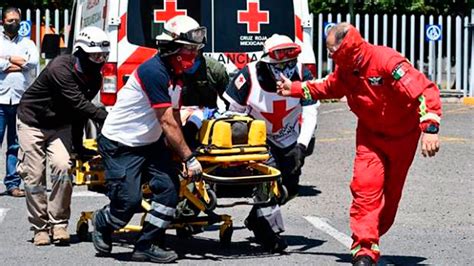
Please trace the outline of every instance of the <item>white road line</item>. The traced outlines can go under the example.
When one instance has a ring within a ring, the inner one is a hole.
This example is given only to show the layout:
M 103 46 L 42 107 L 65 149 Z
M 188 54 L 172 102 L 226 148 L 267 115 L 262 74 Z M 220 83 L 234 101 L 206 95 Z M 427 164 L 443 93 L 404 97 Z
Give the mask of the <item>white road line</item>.
M 351 248 L 352 241 L 351 237 L 339 231 L 330 225 L 322 218 L 310 216 L 305 216 L 304 218 L 316 228 L 331 236 L 332 237 L 349 249 Z
M 7 208 L 0 208 L 0 224 L 2 223 L 6 215 L 6 213 L 7 213 L 9 209 Z
M 91 191 L 76 191 L 78 192 L 73 192 L 72 197 L 105 197 L 105 195 L 104 194 Z
M 350 249 L 352 244 L 352 238 L 345 234 L 339 231 L 326 222 L 328 219 L 310 216 L 304 216 L 304 218 L 316 228 L 325 233 L 329 235 L 345 246 L 348 249 Z M 391 265 L 388 261 L 381 257 L 378 262 L 377 265 Z
M 320 114 L 325 114 L 337 112 L 340 112 L 348 110 L 347 108 L 336 108 L 338 109 L 334 109 L 320 112 Z

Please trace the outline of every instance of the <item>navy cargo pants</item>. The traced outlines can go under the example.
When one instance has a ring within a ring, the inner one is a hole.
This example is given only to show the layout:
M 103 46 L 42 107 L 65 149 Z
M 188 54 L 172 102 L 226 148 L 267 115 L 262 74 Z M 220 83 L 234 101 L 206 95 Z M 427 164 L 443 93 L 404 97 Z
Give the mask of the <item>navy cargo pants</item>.
M 152 210 L 147 214 L 141 235 L 138 240 L 137 244 L 145 248 L 162 235 L 174 217 L 178 200 L 179 182 L 177 165 L 172 160 L 171 152 L 164 143 L 163 137 L 155 143 L 149 145 L 137 147 L 130 147 L 109 139 L 103 136 L 98 136 L 99 151 L 103 159 L 106 179 L 107 195 L 111 201 L 97 214 L 97 226 L 116 230 L 124 227 L 131 219 L 134 214 L 141 210 L 142 190 L 142 184 L 148 181 L 152 196 Z

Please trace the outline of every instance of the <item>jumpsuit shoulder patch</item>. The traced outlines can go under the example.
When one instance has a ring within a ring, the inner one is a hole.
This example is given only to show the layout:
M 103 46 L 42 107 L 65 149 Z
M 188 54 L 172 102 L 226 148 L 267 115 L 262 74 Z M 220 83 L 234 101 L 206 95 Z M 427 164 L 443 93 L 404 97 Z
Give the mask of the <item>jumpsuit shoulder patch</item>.
M 244 73 L 240 73 L 240 75 L 235 79 L 234 84 L 237 89 L 240 90 L 242 86 L 246 83 L 246 79 L 244 75 L 242 74 Z
M 397 65 L 392 72 L 392 77 L 396 80 L 400 80 L 406 73 L 408 69 L 405 62 L 404 62 Z

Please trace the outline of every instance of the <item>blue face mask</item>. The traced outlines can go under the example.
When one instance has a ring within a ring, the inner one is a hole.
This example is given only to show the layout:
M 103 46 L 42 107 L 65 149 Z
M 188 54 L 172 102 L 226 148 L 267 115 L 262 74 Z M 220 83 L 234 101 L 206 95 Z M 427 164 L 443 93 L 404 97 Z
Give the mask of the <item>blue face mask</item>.
M 184 71 L 184 73 L 189 74 L 194 74 L 197 70 L 199 67 L 201 63 L 201 58 L 199 57 L 197 58 L 196 58 L 192 67 Z

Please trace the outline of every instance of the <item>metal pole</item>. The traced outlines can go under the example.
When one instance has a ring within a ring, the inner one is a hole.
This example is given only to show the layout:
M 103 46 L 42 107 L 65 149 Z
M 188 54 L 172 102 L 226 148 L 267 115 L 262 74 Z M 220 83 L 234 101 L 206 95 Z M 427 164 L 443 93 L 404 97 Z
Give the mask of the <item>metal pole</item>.
M 349 0 L 349 10 L 351 21 L 349 22 L 353 25 L 355 25 L 354 9 L 354 0 Z
M 470 88 L 469 93 L 470 97 L 473 97 L 474 95 L 474 51 L 474 9 L 472 9 L 471 12 L 471 22 L 470 26 L 471 38 L 470 49 L 471 53 L 470 74 Z

